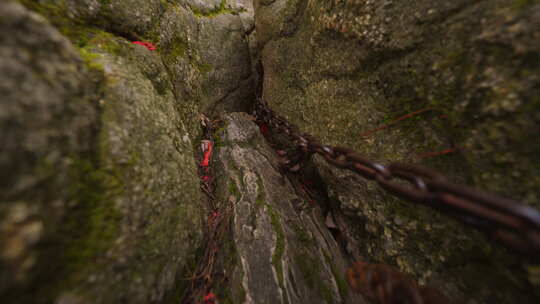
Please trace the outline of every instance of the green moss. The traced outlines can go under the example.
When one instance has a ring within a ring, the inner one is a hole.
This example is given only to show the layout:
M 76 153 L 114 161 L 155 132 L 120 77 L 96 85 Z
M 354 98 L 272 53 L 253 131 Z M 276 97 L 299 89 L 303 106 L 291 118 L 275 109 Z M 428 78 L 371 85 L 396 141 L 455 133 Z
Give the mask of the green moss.
M 65 3 L 62 1 L 47 1 L 25 0 L 17 0 L 27 8 L 46 17 L 56 17 L 52 19 L 60 18 L 67 19 L 65 12 Z
M 45 17 L 65 36 L 72 41 L 73 45 L 79 48 L 84 48 L 90 46 L 98 46 L 108 52 L 116 55 L 120 53 L 121 47 L 114 35 L 103 30 L 96 24 L 90 24 L 83 20 L 69 18 L 65 3 L 63 1 L 47 2 L 24 0 L 20 0 L 21 3 L 31 10 Z
M 70 195 L 74 201 L 78 202 L 75 208 L 63 225 L 67 230 L 63 235 L 71 235 L 72 239 L 69 243 L 69 249 L 65 251 L 67 263 L 73 266 L 81 264 L 90 265 L 89 260 L 104 254 L 111 244 L 117 234 L 120 215 L 116 210 L 113 199 L 123 193 L 123 185 L 117 172 L 113 172 L 99 168 L 97 164 L 85 159 L 74 159 L 72 177 L 73 183 L 70 189 Z M 76 238 L 72 234 L 77 234 Z
M 344 298 L 346 297 L 349 291 L 347 282 L 346 281 L 343 273 L 338 272 L 334 264 L 330 263 L 332 272 L 337 284 L 340 295 Z
M 226 274 L 233 274 L 238 264 L 237 259 L 237 254 L 234 242 L 229 234 L 223 241 L 220 252 L 220 267 L 224 268 Z M 217 296 L 221 303 L 228 303 L 232 304 L 236 302 L 232 299 L 236 296 L 231 293 L 231 289 L 228 282 L 222 281 L 214 285 L 215 293 L 216 291 Z M 241 299 L 245 298 L 245 292 L 240 284 L 238 291 L 242 294 L 238 295 Z
M 298 266 L 308 287 L 311 289 L 316 290 L 323 299 L 328 303 L 333 303 L 333 294 L 332 290 L 322 279 L 320 274 L 321 270 L 320 261 L 314 258 L 307 253 L 302 253 L 295 256 L 295 262 Z
M 513 3 L 512 7 L 517 10 L 521 10 L 534 4 L 536 4 L 540 1 L 536 0 L 514 0 Z
M 100 31 L 96 31 L 92 38 L 86 43 L 90 46 L 96 46 L 110 54 L 119 55 L 121 54 L 122 48 L 121 44 L 117 40 L 118 38 L 111 34 L 106 32 Z
M 226 131 L 228 124 L 229 123 L 226 120 L 220 121 L 220 123 L 214 126 L 213 135 L 214 142 L 216 148 L 222 147 L 224 143 L 224 139 L 226 136 Z
M 272 226 L 276 234 L 276 246 L 274 252 L 272 256 L 272 264 L 276 271 L 279 285 L 283 288 L 284 287 L 284 283 L 283 264 L 282 260 L 285 248 L 285 237 L 283 227 L 282 227 L 278 213 L 273 208 L 271 205 L 267 204 L 266 206 L 269 214 Z
M 198 63 L 197 66 L 198 70 L 203 74 L 206 74 L 213 70 L 213 69 L 212 65 L 205 63 Z
M 37 297 L 42 300 L 35 303 L 46 303 L 57 297 L 60 290 L 75 289 L 92 273 L 98 272 L 103 265 L 104 259 L 108 251 L 112 246 L 119 232 L 121 216 L 115 205 L 115 198 L 123 193 L 123 184 L 117 173 L 101 168 L 96 154 L 74 156 L 71 159 L 70 182 L 66 184 L 69 205 L 61 222 L 50 232 L 48 240 L 39 249 L 38 261 L 32 279 L 32 286 L 37 287 L 36 291 L 30 294 L 24 293 L 19 297 L 23 303 L 26 296 L 33 299 Z M 51 272 L 56 275 L 51 277 Z
M 341 298 L 346 298 L 347 295 L 349 291 L 349 287 L 347 283 L 345 278 L 345 274 L 339 271 L 338 270 L 336 266 L 333 262 L 332 258 L 325 252 L 324 254 L 327 264 L 330 265 L 332 273 L 337 284 L 339 293 L 343 297 Z
M 332 270 L 333 275 L 337 283 L 338 289 L 340 294 L 344 299 L 349 292 L 349 288 L 343 273 L 338 272 L 334 264 L 330 263 Z
M 27 8 L 45 17 L 65 36 L 72 40 L 74 44 L 79 47 L 85 47 L 87 40 L 87 35 L 93 31 L 98 29 L 92 28 L 86 25 L 82 21 L 69 18 L 67 12 L 65 3 L 62 1 L 49 2 L 28 0 L 18 0 Z
M 310 246 L 316 245 L 316 243 L 312 236 L 308 234 L 306 230 L 293 222 L 290 223 L 291 228 L 295 231 L 295 233 L 297 240 L 297 244 L 301 244 L 303 247 L 307 248 Z
M 182 37 L 176 36 L 171 40 L 171 41 L 167 48 L 163 49 L 163 54 L 168 57 L 169 60 L 173 61 L 177 58 L 184 57 L 186 54 L 189 47 L 188 43 Z
M 229 194 L 230 194 L 234 195 L 236 199 L 240 198 L 240 193 L 238 189 L 235 181 L 231 179 L 231 180 L 228 181 L 229 185 Z
M 86 65 L 89 69 L 94 70 L 100 72 L 104 72 L 104 66 L 99 63 L 96 60 L 100 57 L 99 54 L 93 53 L 89 50 L 85 48 L 83 48 L 78 50 L 81 57 L 84 61 Z
M 220 6 L 219 7 L 214 9 L 207 12 L 203 12 L 195 8 L 191 8 L 195 16 L 199 18 L 205 17 L 210 18 L 223 14 L 237 14 L 238 12 L 226 7 L 227 5 L 227 0 L 221 0 Z

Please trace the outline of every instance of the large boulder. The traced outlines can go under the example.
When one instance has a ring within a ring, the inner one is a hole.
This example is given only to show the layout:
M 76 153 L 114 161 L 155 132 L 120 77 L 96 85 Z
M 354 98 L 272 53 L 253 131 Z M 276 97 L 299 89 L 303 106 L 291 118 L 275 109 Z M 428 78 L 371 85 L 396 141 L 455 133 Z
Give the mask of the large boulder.
M 162 17 L 160 28 L 160 45 L 164 50 L 164 56 L 176 89 L 177 96 L 183 96 L 197 99 L 201 112 L 213 115 L 223 112 L 240 111 L 247 111 L 254 97 L 254 78 L 251 67 L 248 33 L 253 29 L 253 10 L 239 1 L 224 5 L 226 1 L 222 1 L 222 5 L 210 11 L 200 10 L 192 4 L 186 6 L 174 5 L 169 8 Z
M 3 102 L 0 121 L 4 148 L 0 164 L 2 178 L 0 212 L 1 267 L 0 294 L 3 303 L 158 303 L 183 291 L 180 279 L 187 277 L 188 264 L 194 263 L 196 249 L 201 246 L 202 230 L 199 180 L 194 159 L 194 141 L 199 135 L 195 100 L 177 100 L 161 56 L 124 38 L 90 27 L 79 24 L 77 41 L 84 40 L 84 47 L 78 49 L 45 19 L 12 1 L 0 3 L 1 60 L 0 65 Z
M 424 164 L 444 172 L 453 180 L 503 195 L 539 207 L 540 187 L 538 160 L 540 146 L 531 139 L 540 131 L 538 98 L 540 79 L 538 73 L 540 6 L 534 1 L 392 1 L 255 0 L 256 28 L 264 75 L 262 96 L 272 108 L 305 131 L 318 137 L 322 143 L 349 147 L 377 162 L 405 161 Z M 537 301 L 527 279 L 527 272 L 535 269 L 524 260 L 490 243 L 482 236 L 430 210 L 396 199 L 351 172 L 335 169 L 316 156 L 315 162 L 327 186 L 330 198 L 348 214 L 362 253 L 369 260 L 393 264 L 421 281 L 437 284 L 457 301 L 512 303 Z M 378 132 L 369 131 L 388 124 L 400 116 L 417 113 Z
M 226 272 L 231 274 L 231 284 L 226 295 L 234 303 L 365 303 L 362 299 L 349 292 L 345 280 L 345 270 L 349 263 L 337 242 L 327 228 L 320 208 L 304 208 L 309 204 L 304 197 L 298 194 L 288 178 L 280 173 L 277 155 L 268 145 L 249 115 L 242 113 L 233 113 L 224 118 L 225 126 L 218 134 L 216 169 L 217 183 L 217 199 L 228 206 L 222 210 L 232 209 L 233 216 L 231 234 L 232 250 L 227 257 L 231 262 L 227 265 Z

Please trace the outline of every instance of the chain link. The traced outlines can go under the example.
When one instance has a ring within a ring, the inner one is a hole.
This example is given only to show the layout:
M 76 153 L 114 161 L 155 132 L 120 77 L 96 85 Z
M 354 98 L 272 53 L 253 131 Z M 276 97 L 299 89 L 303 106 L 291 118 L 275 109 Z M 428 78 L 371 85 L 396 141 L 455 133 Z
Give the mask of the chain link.
M 438 290 L 432 287 L 421 286 L 409 277 L 389 266 L 381 264 L 369 264 L 359 261 L 348 269 L 346 275 L 349 286 L 355 291 L 360 293 L 368 299 L 381 304 L 395 304 L 399 303 L 422 304 L 448 304 L 450 302 L 446 296 Z
M 262 99 L 255 104 L 254 113 L 258 125 L 265 125 L 274 130 L 287 136 L 300 150 L 309 155 L 314 154 L 319 154 L 329 163 L 339 168 L 347 169 L 379 184 L 381 188 L 398 197 L 413 202 L 428 206 L 453 217 L 483 232 L 493 239 L 535 260 L 540 260 L 540 212 L 533 208 L 515 201 L 484 192 L 462 185 L 452 183 L 443 175 L 431 169 L 411 164 L 393 163 L 385 165 L 374 162 L 347 148 L 329 146 L 321 144 L 311 135 L 299 132 L 297 128 L 282 117 L 275 114 Z

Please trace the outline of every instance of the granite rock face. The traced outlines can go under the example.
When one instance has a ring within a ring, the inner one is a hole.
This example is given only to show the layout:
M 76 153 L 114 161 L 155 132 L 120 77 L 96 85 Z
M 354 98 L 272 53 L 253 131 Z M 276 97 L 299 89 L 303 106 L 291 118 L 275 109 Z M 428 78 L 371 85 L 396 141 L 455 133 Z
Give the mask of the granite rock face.
M 216 115 L 223 112 L 236 111 L 247 111 L 254 97 L 254 79 L 251 68 L 250 54 L 248 34 L 253 28 L 253 10 L 240 2 L 234 5 L 222 5 L 217 9 L 207 13 L 201 12 L 194 13 L 188 8 L 181 6 L 174 6 L 163 15 L 160 27 L 160 44 L 166 51 L 164 59 L 172 77 L 177 97 L 196 98 L 202 112 Z
M 322 143 L 349 147 L 375 161 L 385 163 L 396 161 L 419 163 L 446 173 L 452 180 L 513 198 L 539 207 L 538 142 L 529 140 L 540 131 L 538 93 L 540 81 L 538 73 L 540 7 L 537 1 L 392 1 L 255 0 L 256 29 L 264 74 L 262 95 L 272 108 L 305 131 L 319 138 Z M 352 173 L 335 169 L 316 156 L 314 161 L 327 186 L 330 198 L 348 215 L 363 256 L 370 261 L 390 263 L 423 282 L 438 285 L 458 302 L 500 303 L 535 302 L 539 298 L 527 278 L 535 269 L 519 258 L 490 243 L 482 236 L 433 211 L 394 198 Z M 420 112 L 381 131 L 369 132 L 405 115 Z M 455 152 L 441 155 L 436 154 L 447 150 Z
M 200 139 L 199 113 L 215 108 L 217 102 L 223 110 L 242 109 L 247 99 L 252 99 L 251 66 L 247 39 L 243 35 L 253 23 L 244 7 L 236 4 L 224 6 L 219 3 L 208 11 L 192 9 L 188 1 L 175 3 L 164 1 L 52 1 L 4 1 L 0 3 L 1 71 L 0 91 L 3 97 L 0 117 L 3 152 L 0 159 L 1 180 L 0 227 L 0 297 L 3 303 L 156 303 L 177 299 L 183 291 L 186 272 L 196 260 L 196 250 L 201 247 L 203 213 L 195 156 L 196 141 Z M 152 42 L 158 50 L 152 51 L 132 41 Z M 229 45 L 210 48 L 217 40 Z
M 3 98 L 1 116 L 3 152 L 1 157 L 2 195 L 1 204 L 2 224 L 1 229 L 2 241 L 0 289 L 4 299 L 18 285 L 31 280 L 36 267 L 46 267 L 40 253 L 35 249 L 42 241 L 55 242 L 50 235 L 54 231 L 58 231 L 67 210 L 74 209 L 79 202 L 74 199 L 76 183 L 73 183 L 73 175 L 86 166 L 92 166 L 91 160 L 84 160 L 85 155 L 92 153 L 97 131 L 98 111 L 97 104 L 99 97 L 96 76 L 86 67 L 76 51 L 67 40 L 41 17 L 28 11 L 16 3 L 2 2 L 0 6 L 2 39 L 0 68 L 2 72 L 1 91 Z M 81 230 L 88 219 L 80 218 Z M 46 261 L 54 265 L 55 261 Z
M 347 257 L 343 255 L 338 244 L 327 228 L 320 208 L 301 209 L 304 198 L 296 193 L 289 179 L 281 174 L 276 153 L 268 145 L 249 115 L 242 113 L 234 113 L 225 117 L 225 128 L 219 133 L 220 139 L 217 152 L 218 199 L 231 205 L 233 209 L 232 241 L 235 249 L 233 263 L 229 265 L 232 275 L 230 291 L 230 300 L 234 303 L 321 303 L 365 303 L 361 298 L 357 298 L 349 292 L 344 279 L 344 273 L 348 263 Z
M 485 236 L 434 211 L 396 199 L 357 175 L 330 166 L 319 156 L 302 166 L 301 174 L 285 174 L 278 157 L 247 113 L 258 94 L 277 112 L 326 144 L 350 147 L 369 158 L 384 163 L 394 161 L 415 162 L 440 170 L 453 180 L 507 196 L 540 208 L 540 144 L 535 139 L 540 130 L 540 4 L 535 0 L 447 1 L 299 0 L 0 0 L 0 136 L 3 148 L 0 158 L 0 303 L 46 303 L 69 304 L 104 303 L 178 303 L 187 289 L 187 279 L 201 258 L 208 222 L 196 161 L 201 137 L 200 113 L 225 126 L 216 131 L 215 171 L 215 197 L 232 212 L 230 230 L 221 243 L 218 272 L 225 278 L 216 292 L 220 303 L 365 303 L 361 297 L 350 292 L 344 280 L 345 269 L 355 260 L 391 264 L 423 283 L 439 288 L 456 303 L 538 303 L 538 267 L 487 240 Z M 298 179 L 309 170 L 319 187 L 321 202 L 310 202 Z M 150 43 L 155 49 L 132 42 Z

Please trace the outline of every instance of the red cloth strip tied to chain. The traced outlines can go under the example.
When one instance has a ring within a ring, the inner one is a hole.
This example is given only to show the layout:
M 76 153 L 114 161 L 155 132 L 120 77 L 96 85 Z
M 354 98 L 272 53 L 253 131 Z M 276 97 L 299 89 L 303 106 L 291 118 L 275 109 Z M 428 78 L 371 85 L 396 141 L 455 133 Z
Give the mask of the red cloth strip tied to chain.
M 203 152 L 203 158 L 200 165 L 204 168 L 207 168 L 209 165 L 213 150 L 213 142 L 209 140 L 202 140 L 201 143 L 201 149 Z

